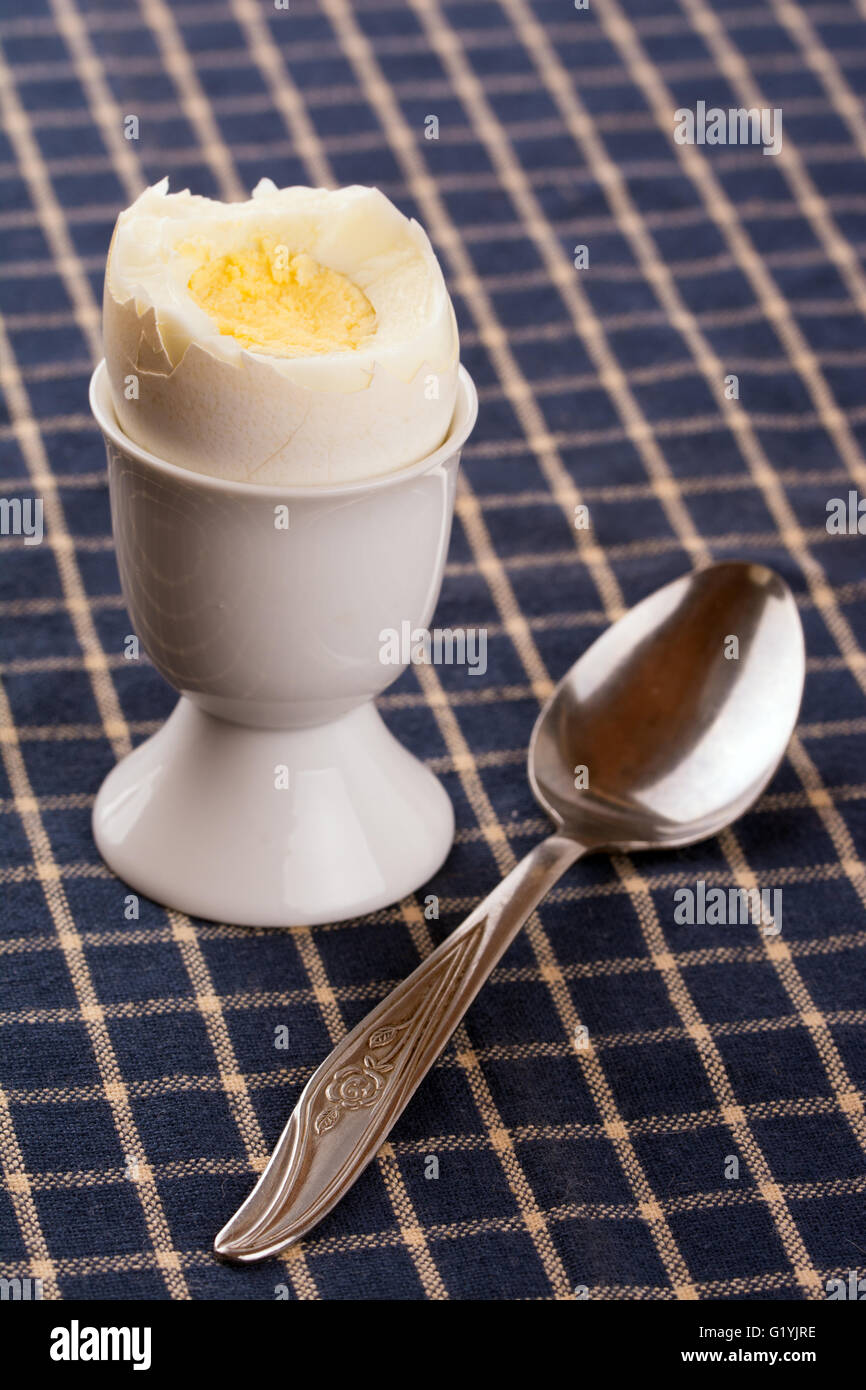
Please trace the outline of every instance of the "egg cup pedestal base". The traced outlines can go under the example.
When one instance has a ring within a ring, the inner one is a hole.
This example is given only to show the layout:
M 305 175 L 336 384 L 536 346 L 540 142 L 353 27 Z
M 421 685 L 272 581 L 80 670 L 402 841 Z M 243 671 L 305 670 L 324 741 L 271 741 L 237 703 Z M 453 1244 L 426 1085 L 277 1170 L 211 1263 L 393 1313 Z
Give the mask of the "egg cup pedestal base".
M 182 697 L 164 727 L 120 762 L 104 780 L 94 805 L 93 828 L 97 847 L 109 867 L 133 889 L 172 909 L 215 921 L 262 927 L 310 925 L 353 917 L 385 907 L 421 887 L 443 863 L 453 841 L 454 815 L 450 800 L 436 778 L 389 733 L 373 703 L 366 703 L 324 726 L 285 730 L 251 728 L 216 718 Z

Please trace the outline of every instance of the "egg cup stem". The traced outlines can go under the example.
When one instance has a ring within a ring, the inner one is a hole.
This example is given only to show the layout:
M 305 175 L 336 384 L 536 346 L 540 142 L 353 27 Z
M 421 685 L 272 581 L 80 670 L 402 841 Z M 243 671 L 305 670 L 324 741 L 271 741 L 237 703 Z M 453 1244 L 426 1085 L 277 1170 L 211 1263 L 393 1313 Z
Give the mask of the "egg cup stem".
M 189 915 L 250 926 L 314 925 L 378 910 L 414 891 L 437 871 L 450 850 L 455 821 L 450 800 L 438 780 L 392 736 L 372 703 L 365 704 L 327 725 L 295 731 L 248 728 L 211 716 L 183 697 L 161 729 L 115 767 L 102 784 L 93 812 L 94 839 L 105 862 L 134 890 Z

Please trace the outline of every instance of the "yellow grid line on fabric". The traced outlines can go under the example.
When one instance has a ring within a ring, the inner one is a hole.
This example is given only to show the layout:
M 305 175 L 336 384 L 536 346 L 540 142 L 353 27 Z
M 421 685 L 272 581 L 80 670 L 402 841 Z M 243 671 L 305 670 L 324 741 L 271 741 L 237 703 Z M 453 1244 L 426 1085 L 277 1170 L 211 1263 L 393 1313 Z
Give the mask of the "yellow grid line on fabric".
M 275 83 L 272 92 L 212 95 L 209 102 L 216 116 L 239 114 L 267 114 L 284 101 L 289 112 L 286 90 Z M 452 95 L 452 87 L 445 78 L 422 81 L 391 81 L 390 88 L 397 98 L 423 97 L 434 100 Z M 485 90 L 492 95 L 532 94 L 536 84 L 530 73 L 493 73 L 485 75 Z M 90 124 L 90 112 L 41 107 L 30 119 L 34 130 Z M 326 89 L 304 91 L 304 109 L 352 104 L 358 94 L 354 85 L 334 85 Z M 644 114 L 625 111 L 600 113 L 596 119 L 597 129 L 614 133 L 645 128 L 646 120 Z M 124 59 L 114 56 L 111 63 L 113 76 L 145 76 L 164 72 L 160 57 Z M 220 51 L 212 53 L 196 52 L 196 71 L 246 71 L 246 59 Z M 15 65 L 18 81 L 47 80 L 53 75 L 66 76 L 69 64 L 66 60 Z M 75 170 L 100 172 L 110 167 L 110 159 L 98 154 L 84 157 L 90 162 L 79 166 L 80 156 L 56 156 L 57 172 Z M 798 115 L 820 114 L 827 110 L 828 96 L 808 96 L 786 99 L 786 113 Z M 177 114 L 175 101 L 137 99 L 137 115 L 153 120 L 168 119 Z M 550 118 L 529 118 L 510 127 L 516 133 L 543 134 L 554 129 Z M 471 127 L 457 125 L 440 134 L 443 143 L 468 144 Z M 173 162 L 198 152 L 198 147 L 177 146 L 166 152 Z M 692 77 L 715 71 L 715 64 L 706 62 L 678 75 Z M 0 162 L 0 171 L 11 171 L 16 168 L 12 161 Z M 259 148 L 258 144 L 240 142 L 233 150 Z M 247 29 L 251 54 L 254 47 L 254 30 Z M 600 85 L 597 68 L 592 70 L 595 85 Z M 852 126 L 852 135 L 859 145 L 857 128 Z M 810 65 L 805 58 L 798 66 L 804 70 Z M 264 52 L 261 56 L 263 67 L 270 63 Z M 297 48 L 293 43 L 292 56 L 297 59 Z M 267 148 L 282 148 L 281 141 Z M 846 80 L 837 65 L 840 81 Z M 92 108 L 96 111 L 100 102 L 95 100 Z M 68 37 L 71 45 L 73 32 L 70 28 Z M 550 25 L 545 32 L 552 37 Z
M 838 861 L 778 867 L 772 871 L 776 886 L 842 880 L 852 871 Z M 549 890 L 550 903 L 576 902 L 594 898 L 628 896 L 621 879 L 600 884 L 565 883 Z M 112 931 L 98 930 L 83 934 L 99 945 L 141 944 L 148 940 L 169 940 L 170 928 L 151 929 L 131 928 Z M 35 803 L 37 810 L 90 809 L 95 798 L 70 797 L 31 798 L 23 809 L 13 801 L 0 804 L 0 810 L 15 814 Z M 58 865 L 59 879 L 114 878 L 110 870 L 101 863 L 68 860 Z M 10 936 L 0 941 L 0 954 L 54 949 L 51 937 Z M 225 924 L 196 927 L 197 938 L 242 939 L 254 929 Z M 545 833 L 548 823 L 536 820 L 501 827 L 506 839 L 521 839 Z M 40 881 L 37 867 L 24 864 L 0 869 L 0 883 Z M 656 892 L 683 886 L 681 875 L 655 872 L 642 875 L 647 887 Z M 438 894 L 440 910 L 468 912 L 478 897 Z M 501 838 L 495 827 L 489 837 L 480 826 L 460 833 L 460 843 L 471 843 Z M 814 809 L 811 795 L 790 793 L 783 802 L 784 809 L 797 808 Z M 731 876 L 708 868 L 701 873 L 706 885 L 730 886 Z M 397 921 L 405 911 L 401 904 L 370 915 L 379 920 Z M 807 939 L 790 943 L 792 951 L 806 953 L 825 944 Z M 321 924 L 320 932 L 357 930 L 349 923 Z M 861 940 L 859 932 L 829 939 L 854 946 Z M 866 786 L 851 789 L 846 800 L 866 799 Z M 476 771 L 483 766 L 500 766 L 506 761 L 476 758 Z M 523 765 L 525 750 L 519 750 L 507 763 Z M 691 959 L 701 952 L 681 951 L 673 953 Z M 609 962 L 596 962 L 599 971 L 608 968 Z M 592 974 L 597 966 L 580 966 Z M 447 767 L 439 770 L 453 770 L 451 757 Z
M 386 1230 L 354 1236 L 329 1237 L 315 1236 L 310 1255 L 314 1258 L 327 1252 L 329 1248 L 368 1248 L 372 1242 L 379 1248 L 409 1239 L 428 1248 L 428 1240 L 469 1239 L 483 1231 L 516 1227 L 517 1218 L 480 1218 L 475 1221 L 457 1221 L 419 1228 L 401 1222 L 400 1234 Z M 690 1212 L 754 1206 L 763 1200 L 759 1187 L 737 1189 L 730 1187 L 714 1191 L 701 1191 L 660 1200 L 662 1209 L 672 1215 Z M 644 1220 L 642 1206 L 636 1203 L 583 1202 L 563 1204 L 544 1213 L 553 1223 L 572 1220 L 619 1222 Z M 824 1202 L 839 1196 L 857 1196 L 866 1193 L 866 1175 L 814 1182 L 781 1182 L 780 1189 L 787 1199 L 798 1202 Z M 121 1174 L 96 1170 L 77 1172 L 43 1172 L 32 1180 L 32 1190 L 38 1192 L 86 1191 L 120 1184 L 125 1180 Z M 238 1160 L 203 1158 L 156 1165 L 154 1176 L 163 1181 L 176 1181 L 196 1176 L 219 1178 L 246 1175 L 247 1167 Z M 388 1143 L 382 1147 L 390 1179 L 395 1169 L 395 1150 L 406 1152 L 406 1148 Z M 416 1145 L 409 1152 L 423 1152 Z M 397 1195 L 394 1204 L 399 1206 L 401 1198 Z M 427 1264 L 432 1267 L 428 1251 Z
M 728 1127 L 718 1109 L 704 1111 L 644 1116 L 631 1120 L 632 1135 L 647 1136 L 690 1134 Z M 785 1100 L 750 1102 L 742 1107 L 750 1120 L 762 1121 L 840 1115 L 837 1100 L 826 1096 L 806 1096 Z M 572 1140 L 606 1140 L 602 1120 L 594 1124 L 566 1120 L 560 1123 L 517 1125 L 511 1130 L 515 1144 Z M 219 1080 L 211 1075 L 162 1077 L 128 1083 L 129 1095 L 146 1099 L 186 1094 L 212 1094 L 220 1088 Z M 427 1155 L 433 1148 L 456 1152 L 492 1150 L 489 1134 L 453 1134 L 438 1132 L 413 1141 L 390 1140 L 395 1153 L 407 1155 Z M 7 1092 L 7 1103 L 23 1106 L 54 1105 L 86 1105 L 103 1100 L 101 1089 L 95 1085 L 66 1088 L 42 1088 L 37 1094 L 10 1087 Z M 247 1083 L 255 1090 L 265 1090 L 300 1084 L 309 1069 L 300 1067 L 259 1073 L 247 1072 Z M 552 1057 L 565 1054 L 565 1046 L 542 1051 L 543 1045 L 526 1045 L 522 1048 L 480 1048 L 480 1059 L 511 1060 L 526 1053 Z M 436 1062 L 437 1069 L 454 1070 L 461 1064 L 452 1053 L 447 1053 Z M 225 1159 L 234 1172 L 255 1171 L 239 1159 Z M 177 1161 L 181 1163 L 212 1161 L 204 1156 Z M 863 1024 L 862 1010 L 849 1022 Z M 33 1187 L 37 1185 L 38 1175 L 32 1175 Z
M 751 197 L 739 205 L 743 220 L 786 221 L 800 219 L 801 213 L 794 199 L 769 200 Z M 521 240 L 525 235 L 525 227 L 518 219 L 490 224 L 469 222 L 461 226 L 459 240 L 466 245 L 501 239 Z M 710 221 L 704 207 L 696 205 L 661 212 L 649 210 L 644 214 L 647 225 L 653 228 L 685 228 L 705 225 Z M 110 230 L 117 213 L 117 204 L 84 204 L 66 209 L 67 226 L 104 221 Z M 498 186 L 492 173 L 479 171 L 470 175 L 447 173 L 437 176 L 437 186 L 444 191 L 478 187 L 494 189 Z M 846 193 L 827 195 L 827 205 L 835 214 L 858 213 L 866 209 L 866 195 Z M 38 214 L 32 209 L 21 208 L 0 212 L 0 230 L 31 228 L 38 224 Z M 581 222 L 581 227 L 592 233 L 610 234 L 619 231 L 613 216 L 594 213 Z M 533 186 L 554 184 L 562 179 L 562 170 L 555 168 L 537 168 L 527 174 Z M 856 314 L 856 308 L 840 298 L 823 302 L 822 312 Z M 758 308 L 723 311 L 706 311 L 707 316 L 726 323 L 732 314 L 754 315 L 760 312 Z M 404 184 L 386 180 L 381 183 L 382 190 L 397 198 L 405 189 Z M 517 333 L 532 332 L 539 335 L 552 329 L 548 324 L 514 326 Z M 555 220 L 551 223 L 557 231 L 570 235 L 574 225 Z M 810 304 L 823 301 L 788 299 L 791 305 L 803 304 L 797 312 L 807 313 Z M 644 322 L 639 314 L 622 316 L 627 321 Z M 675 161 L 665 166 L 666 174 L 677 171 Z M 55 316 L 46 316 L 49 327 Z M 645 320 L 658 323 L 658 316 Z M 732 322 L 750 321 L 733 317 Z
M 171 5 L 176 21 L 190 28 L 209 26 L 216 20 L 230 18 L 230 0 L 210 0 L 205 9 L 199 4 L 177 0 Z M 97 33 L 118 33 L 141 30 L 141 20 L 138 11 L 134 10 L 95 10 L 87 15 L 88 29 Z M 42 15 L 21 15 L 0 19 L 0 37 L 51 37 L 55 31 L 53 21 Z M 635 21 L 635 30 L 647 37 L 677 36 L 682 33 L 682 24 L 676 15 L 658 14 L 637 17 Z M 816 0 L 810 6 L 810 14 L 822 25 L 850 25 L 852 16 L 849 4 Z M 766 18 L 761 12 L 738 7 L 726 13 L 726 25 L 733 30 L 766 27 Z M 354 6 L 361 13 L 403 9 L 404 0 L 375 0 L 375 4 L 359 3 Z M 489 28 L 469 29 L 465 31 L 475 36 L 477 43 L 504 46 L 508 40 Z M 316 0 L 294 0 L 294 12 L 303 15 L 316 14 Z M 550 26 L 554 35 L 565 38 L 573 37 L 573 28 L 564 21 Z M 591 13 L 581 20 L 591 30 L 598 31 Z M 397 35 L 389 41 L 399 44 L 411 41 L 411 36 Z M 327 41 L 316 41 L 315 57 L 321 52 Z M 459 12 L 464 0 L 452 0 L 452 7 Z
M 791 1272 L 782 1269 L 755 1275 L 697 1282 L 694 1287 L 698 1297 L 708 1299 L 736 1298 L 764 1292 L 782 1292 L 797 1288 Z M 158 1267 L 154 1256 L 148 1252 L 132 1254 L 57 1258 L 56 1265 L 59 1274 L 77 1277 L 113 1272 L 125 1273 L 150 1270 Z M 381 1235 L 362 1235 L 324 1241 L 320 1238 L 313 1240 L 315 1255 L 326 1258 L 358 1251 L 379 1251 L 395 1248 L 400 1238 L 399 1232 L 386 1232 Z M 481 1219 L 463 1222 L 458 1226 L 426 1227 L 430 1237 L 442 1242 L 462 1239 L 492 1231 L 515 1234 L 519 1231 L 518 1217 Z M 667 1285 L 607 1284 L 588 1284 L 589 1298 L 601 1300 L 673 1300 L 677 1293 Z M 183 1270 L 206 1268 L 212 1259 L 209 1250 L 186 1249 L 178 1253 Z M 545 1214 L 551 1221 L 564 1223 L 581 1218 L 581 1209 L 566 1207 L 553 1208 Z M 832 1279 L 848 1279 L 849 1267 L 838 1266 L 818 1269 L 818 1277 L 825 1283 Z M 24 1277 L 27 1269 L 23 1264 L 10 1262 L 9 1277 Z

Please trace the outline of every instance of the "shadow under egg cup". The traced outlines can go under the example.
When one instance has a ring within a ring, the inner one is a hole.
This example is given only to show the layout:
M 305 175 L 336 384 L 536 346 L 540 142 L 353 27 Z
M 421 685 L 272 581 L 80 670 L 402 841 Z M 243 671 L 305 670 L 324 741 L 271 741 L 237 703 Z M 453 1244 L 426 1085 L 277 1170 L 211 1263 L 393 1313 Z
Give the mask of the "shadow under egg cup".
M 460 451 L 476 420 L 477 394 L 463 367 L 449 437 L 433 454 L 401 471 L 346 485 L 292 488 L 221 480 L 176 466 L 135 445 L 116 423 L 104 361 L 93 374 L 89 399 L 107 449 L 113 532 L 123 593 L 135 632 L 158 671 L 182 696 L 164 726 L 119 763 L 104 780 L 93 808 L 95 844 L 109 867 L 132 888 L 167 906 L 206 919 L 256 926 L 314 925 L 375 911 L 418 889 L 440 867 L 453 841 L 454 811 L 442 785 L 387 729 L 372 702 L 407 666 L 383 664 L 383 633 L 427 628 L 438 598 L 450 535 Z

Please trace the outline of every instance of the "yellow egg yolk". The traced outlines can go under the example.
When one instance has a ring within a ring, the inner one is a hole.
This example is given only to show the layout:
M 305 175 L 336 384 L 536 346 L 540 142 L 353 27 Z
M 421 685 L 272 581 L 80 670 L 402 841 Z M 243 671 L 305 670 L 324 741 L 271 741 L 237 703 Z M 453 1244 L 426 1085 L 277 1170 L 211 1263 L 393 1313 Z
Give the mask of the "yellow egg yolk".
M 288 357 L 304 356 L 354 350 L 375 331 L 376 314 L 365 294 L 345 276 L 322 265 L 306 252 L 296 253 L 264 236 L 244 249 L 217 257 L 205 250 L 206 257 L 192 274 L 187 285 L 194 300 L 215 322 L 221 334 L 230 335 L 252 350 Z

